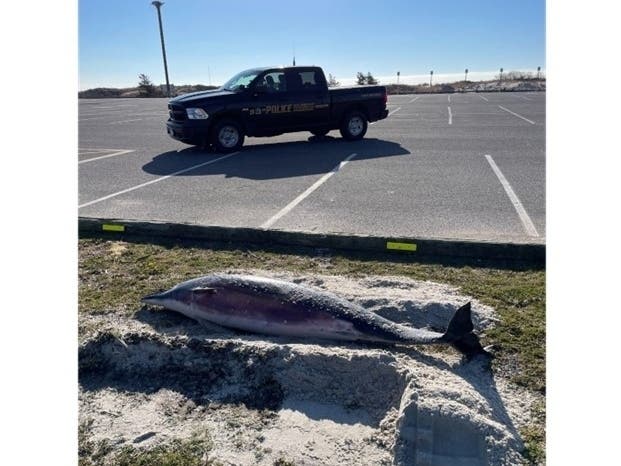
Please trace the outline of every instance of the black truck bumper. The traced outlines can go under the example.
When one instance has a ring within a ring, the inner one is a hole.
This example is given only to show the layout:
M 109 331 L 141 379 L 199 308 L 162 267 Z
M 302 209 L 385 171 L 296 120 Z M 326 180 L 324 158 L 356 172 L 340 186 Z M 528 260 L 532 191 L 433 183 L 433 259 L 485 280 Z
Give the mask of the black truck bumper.
M 202 145 L 205 141 L 209 133 L 209 122 L 202 120 L 193 120 L 177 121 L 169 119 L 166 124 L 167 128 L 167 132 L 169 136 L 184 143 L 192 145 Z
M 387 117 L 389 113 L 388 109 L 382 109 L 384 110 L 379 110 L 379 113 L 377 113 L 377 109 L 375 113 L 370 115 L 369 121 L 372 122 L 381 120 L 387 118 Z

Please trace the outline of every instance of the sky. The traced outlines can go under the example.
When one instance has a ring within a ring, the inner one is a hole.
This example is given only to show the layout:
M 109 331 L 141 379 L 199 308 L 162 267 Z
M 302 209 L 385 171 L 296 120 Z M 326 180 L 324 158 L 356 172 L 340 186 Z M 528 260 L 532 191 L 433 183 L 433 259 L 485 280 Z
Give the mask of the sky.
M 298 65 L 319 65 L 343 84 L 353 84 L 356 72 L 370 72 L 384 83 L 395 82 L 399 70 L 401 83 L 427 82 L 430 70 L 434 70 L 434 83 L 460 80 L 469 68 L 469 79 L 491 79 L 501 67 L 506 71 L 545 69 L 545 0 L 502 1 L 496 0 L 446 0 L 442 2 L 393 0 L 383 2 L 362 0 L 315 0 L 311 3 L 274 0 L 225 2 L 202 0 L 168 0 L 161 8 L 170 82 L 174 84 L 221 84 L 239 71 L 257 66 L 290 65 L 294 54 Z M 78 0 L 78 62 L 80 90 L 96 87 L 129 87 L 138 85 L 138 74 L 145 73 L 156 84 L 165 83 L 165 78 L 156 9 L 149 0 Z

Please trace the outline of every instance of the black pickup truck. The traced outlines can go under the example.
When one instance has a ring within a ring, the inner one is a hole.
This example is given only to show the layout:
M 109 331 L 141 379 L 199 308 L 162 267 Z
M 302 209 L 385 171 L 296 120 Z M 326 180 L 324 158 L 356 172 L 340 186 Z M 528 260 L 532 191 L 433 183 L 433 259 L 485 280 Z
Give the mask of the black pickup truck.
M 272 136 L 289 132 L 308 131 L 317 136 L 322 136 L 337 128 L 346 140 L 358 140 L 365 136 L 368 122 L 386 118 L 388 114 L 386 88 L 382 86 L 363 86 L 336 88 L 328 88 L 322 68 L 307 66 L 279 68 L 257 68 L 244 71 L 236 75 L 217 90 L 191 93 L 179 96 L 169 101 L 169 117 L 166 130 L 171 137 L 188 144 L 202 146 L 213 145 L 218 152 L 230 152 L 239 150 L 243 144 L 245 136 Z

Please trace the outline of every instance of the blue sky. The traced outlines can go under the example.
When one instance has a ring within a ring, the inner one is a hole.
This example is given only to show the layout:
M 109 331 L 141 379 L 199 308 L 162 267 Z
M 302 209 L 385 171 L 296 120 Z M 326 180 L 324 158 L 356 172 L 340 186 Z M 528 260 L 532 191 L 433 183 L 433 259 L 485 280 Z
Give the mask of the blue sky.
M 405 76 L 427 76 L 432 69 L 438 80 L 449 80 L 449 75 L 462 76 L 465 67 L 471 71 L 470 77 L 476 79 L 476 72 L 496 72 L 501 66 L 506 70 L 532 70 L 539 66 L 545 69 L 545 0 L 502 1 L 498 0 L 447 1 L 440 2 L 341 0 L 316 0 L 312 2 L 256 1 L 219 2 L 204 0 L 167 0 L 162 8 L 162 13 L 170 79 L 175 84 L 209 83 L 220 84 L 240 70 L 256 66 L 290 64 L 295 46 L 296 64 L 316 64 L 345 84 L 355 77 L 356 71 L 370 72 L 379 77 L 392 77 L 400 70 L 403 82 Z M 78 6 L 79 88 L 83 89 L 102 86 L 120 87 L 137 85 L 138 73 L 145 73 L 157 84 L 165 82 L 156 11 L 149 0 L 80 0 Z

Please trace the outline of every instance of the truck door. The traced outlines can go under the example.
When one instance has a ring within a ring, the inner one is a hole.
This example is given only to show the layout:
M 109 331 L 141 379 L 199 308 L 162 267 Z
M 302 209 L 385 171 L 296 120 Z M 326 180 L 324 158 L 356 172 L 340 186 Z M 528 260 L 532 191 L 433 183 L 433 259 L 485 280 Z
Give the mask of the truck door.
M 314 68 L 295 68 L 287 70 L 288 101 L 292 106 L 291 120 L 296 127 L 307 128 L 327 123 L 330 115 L 330 101 L 326 83 L 322 72 Z
M 286 125 L 287 117 L 289 116 L 287 103 L 287 88 L 284 71 L 277 70 L 266 73 L 258 78 L 251 89 L 250 98 L 248 105 L 247 121 L 257 134 L 269 134 L 275 132 L 280 132 Z

